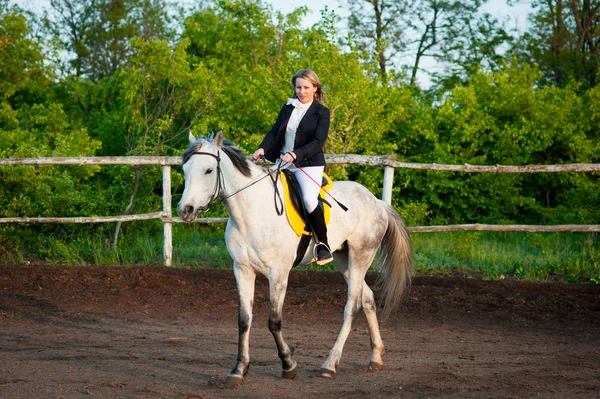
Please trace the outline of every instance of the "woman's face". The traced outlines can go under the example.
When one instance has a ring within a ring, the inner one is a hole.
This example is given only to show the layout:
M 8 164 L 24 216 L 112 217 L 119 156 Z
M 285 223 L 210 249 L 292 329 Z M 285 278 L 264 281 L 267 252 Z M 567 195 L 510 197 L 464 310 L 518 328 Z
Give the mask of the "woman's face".
M 314 96 L 317 90 L 317 86 L 314 86 L 310 81 L 303 78 L 296 78 L 295 83 L 295 93 L 300 102 L 304 104 L 312 102 L 314 100 Z

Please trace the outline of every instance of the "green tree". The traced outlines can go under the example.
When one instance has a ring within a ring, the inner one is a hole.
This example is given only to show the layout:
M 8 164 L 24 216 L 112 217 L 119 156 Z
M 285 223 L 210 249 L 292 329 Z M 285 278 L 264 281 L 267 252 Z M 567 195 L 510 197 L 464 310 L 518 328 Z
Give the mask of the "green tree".
M 6 107 L 17 107 L 24 103 L 40 100 L 45 97 L 44 89 L 47 88 L 52 77 L 50 70 L 44 66 L 44 60 L 41 44 L 31 35 L 30 27 L 24 14 L 18 7 L 9 5 L 7 0 L 0 0 L 0 101 Z
M 40 43 L 31 37 L 30 29 L 23 14 L 15 7 L 7 7 L 4 1 L 0 5 L 0 72 L 0 84 L 2 96 L 0 100 L 0 158 L 17 157 L 63 156 L 91 155 L 100 147 L 100 143 L 89 139 L 86 130 L 71 126 L 60 104 L 52 103 L 42 92 L 50 87 L 52 74 L 43 63 Z M 95 168 L 83 168 L 19 166 L 0 168 L 3 214 L 17 216 L 58 215 L 75 210 L 69 206 L 64 205 L 69 198 L 74 198 L 74 203 L 83 203 L 85 196 L 77 192 L 77 185 L 95 174 Z
M 410 47 L 415 53 L 414 60 L 410 68 L 410 81 L 412 86 L 416 84 L 417 73 L 421 70 L 422 61 L 426 57 L 432 58 L 437 62 L 445 64 L 453 77 L 467 76 L 474 72 L 479 65 L 491 64 L 496 65 L 500 58 L 497 52 L 497 48 L 510 38 L 495 18 L 488 14 L 483 14 L 479 11 L 485 0 L 454 1 L 440 0 L 428 0 L 418 3 L 410 10 L 406 21 L 410 34 L 416 38 Z
M 435 78 L 445 88 L 456 83 L 475 71 L 478 66 L 488 64 L 496 66 L 502 57 L 497 52 L 498 47 L 508 41 L 509 37 L 497 20 L 490 15 L 481 13 L 480 8 L 484 1 L 480 0 L 458 1 L 429 0 L 425 1 L 397 0 L 346 0 L 350 13 L 348 24 L 361 49 L 366 49 L 373 59 L 377 60 L 379 73 L 383 82 L 388 82 L 388 71 L 393 64 L 406 70 L 412 86 L 416 86 L 417 76 L 422 69 L 423 60 L 428 57 L 447 67 L 445 73 Z
M 254 151 L 254 146 L 258 145 L 265 131 L 270 128 L 285 98 L 291 94 L 289 78 L 304 65 L 297 60 L 310 49 L 305 44 L 299 19 L 308 12 L 306 8 L 300 8 L 287 15 L 274 12 L 260 1 L 250 0 L 235 1 L 216 1 L 213 6 L 199 10 L 186 19 L 183 37 L 190 40 L 189 52 L 192 64 L 203 62 L 214 74 L 222 89 L 210 114 L 203 120 L 203 128 L 210 130 L 223 129 L 228 137 L 241 143 L 248 150 Z
M 16 7 L 8 7 L 3 0 L 0 5 L 0 158 L 54 157 L 63 156 L 92 156 L 101 145 L 100 141 L 91 140 L 85 128 L 73 125 L 61 105 L 52 99 L 53 74 L 44 63 L 41 43 L 34 37 L 23 13 Z M 97 171 L 96 167 L 48 166 L 21 165 L 0 167 L 0 216 L 7 217 L 74 216 L 94 214 L 98 209 L 94 200 L 98 194 L 91 182 Z M 12 225 L 3 225 L 0 229 L 0 244 L 8 249 L 18 244 L 15 233 L 30 230 L 37 233 L 51 232 L 54 227 L 37 225 L 23 228 Z
M 586 83 L 582 88 L 594 87 L 597 83 L 597 76 L 600 65 L 600 1 L 596 0 L 573 1 L 553 0 L 537 0 L 531 3 L 534 11 L 530 18 L 531 27 L 523 36 L 513 51 L 525 60 L 538 64 L 544 76 L 542 83 L 553 84 L 564 87 L 572 80 Z
M 393 151 L 394 145 L 382 138 L 403 111 L 398 103 L 408 96 L 407 92 L 397 88 L 389 90 L 370 78 L 377 67 L 373 64 L 364 67 L 361 50 L 351 42 L 343 42 L 335 28 L 335 14 L 328 11 L 323 12 L 321 23 L 305 30 L 299 27 L 299 19 L 307 10 L 298 9 L 286 16 L 274 14 L 259 1 L 238 1 L 234 2 L 217 2 L 217 7 L 206 9 L 193 15 L 187 20 L 184 35 L 191 40 L 190 53 L 194 59 L 201 60 L 216 73 L 223 87 L 209 120 L 216 127 L 225 127 L 235 138 L 247 143 L 248 149 L 253 150 L 271 126 L 284 101 L 294 93 L 289 78 L 298 70 L 307 67 L 315 70 L 326 87 L 325 104 L 332 110 L 332 125 L 326 151 L 333 152 L 376 153 L 381 150 Z M 235 73 L 231 73 L 231 65 L 235 65 Z M 348 44 L 349 51 L 342 50 Z
M 470 76 L 479 70 L 492 71 L 502 68 L 506 60 L 502 50 L 506 45 L 510 45 L 514 39 L 506 31 L 500 22 L 489 14 L 465 12 L 467 13 L 457 13 L 456 18 L 460 18 L 460 23 L 454 23 L 448 28 L 445 39 L 440 44 L 439 55 L 435 58 L 443 67 L 443 71 L 431 73 L 434 91 L 444 93 L 461 83 L 465 83 Z
M 86 188 L 86 183 L 97 171 L 99 167 L 72 167 L 23 165 L 0 167 L 0 205 L 3 216 L 22 217 L 87 215 L 94 213 L 94 208 L 90 209 L 89 196 L 92 196 L 92 187 Z M 0 158 L 21 158 L 75 156 L 93 156 L 102 143 L 90 139 L 85 129 L 77 129 L 69 125 L 67 116 L 58 104 L 38 104 L 31 107 L 24 107 L 15 111 L 5 106 L 0 112 L 0 135 L 2 139 L 0 145 Z
M 174 33 L 170 27 L 169 9 L 166 0 L 51 0 L 52 12 L 44 19 L 48 32 L 72 58 L 70 62 L 70 68 L 62 72 L 66 74 L 71 73 L 78 77 L 85 77 L 96 80 L 113 75 L 120 68 L 126 65 L 134 54 L 129 42 L 137 36 L 147 40 L 158 39 L 173 39 Z M 57 64 L 63 64 L 60 60 L 65 54 L 59 51 Z
M 223 88 L 205 122 L 215 130 L 222 127 L 229 136 L 251 153 L 271 127 L 282 105 L 294 92 L 289 79 L 298 69 L 313 68 L 325 85 L 325 105 L 331 109 L 332 122 L 326 147 L 327 153 L 352 153 L 369 154 L 394 153 L 396 146 L 391 137 L 394 124 L 406 117 L 411 94 L 408 89 L 400 87 L 384 88 L 377 77 L 377 63 L 364 64 L 363 52 L 355 43 L 339 36 L 336 30 L 336 14 L 327 10 L 323 11 L 321 21 L 310 29 L 301 29 L 298 22 L 307 10 L 298 9 L 285 16 L 275 13 L 258 1 L 239 1 L 235 2 L 217 2 L 216 6 L 199 11 L 188 18 L 184 35 L 191 40 L 190 53 L 193 60 L 201 61 L 216 74 Z M 337 178 L 358 178 L 360 173 L 357 168 L 336 167 L 329 170 Z M 371 179 L 369 185 L 379 190 L 374 178 L 367 173 L 363 177 Z
M 407 25 L 403 22 L 414 4 L 412 1 L 404 0 L 345 0 L 350 14 L 348 18 L 348 27 L 355 37 L 360 48 L 372 55 L 372 59 L 377 61 L 380 77 L 383 82 L 387 82 L 391 62 L 401 53 L 406 51 L 408 38 L 406 36 Z
M 218 80 L 214 79 L 212 74 L 201 62 L 192 67 L 187 61 L 186 49 L 189 44 L 189 40 L 184 40 L 174 49 L 165 41 L 151 41 L 135 40 L 134 44 L 136 51 L 129 66 L 120 72 L 123 84 L 122 93 L 125 99 L 128 118 L 128 130 L 126 136 L 127 154 L 137 156 L 151 156 L 173 154 L 173 145 L 178 144 L 194 125 L 200 123 L 200 118 L 208 113 L 220 88 Z M 148 169 L 136 164 L 133 168 L 133 181 L 129 202 L 122 213 L 127 214 L 132 210 L 143 178 Z M 160 175 L 154 177 L 145 182 L 145 192 L 152 192 L 153 187 L 158 184 Z M 113 243 L 116 247 L 121 224 L 117 223 Z
M 551 87 L 538 88 L 538 82 L 542 74 L 534 67 L 514 63 L 494 73 L 478 72 L 470 78 L 467 85 L 456 87 L 441 105 L 431 109 L 431 114 L 421 120 L 415 121 L 404 142 L 411 145 L 401 149 L 406 157 L 421 162 L 459 164 L 494 165 L 558 164 L 563 163 L 591 162 L 598 159 L 597 127 L 590 129 L 590 120 L 586 102 L 578 96 L 576 86 L 569 86 L 563 89 Z M 579 204 L 577 209 L 588 215 L 584 220 L 573 212 L 563 212 L 575 197 L 574 192 L 588 190 L 595 178 L 591 175 L 557 174 L 502 175 L 486 174 L 467 174 L 423 172 L 411 177 L 411 184 L 402 191 L 404 197 L 427 204 L 435 223 L 458 222 L 485 222 L 496 223 L 505 221 L 534 223 L 569 222 L 586 222 L 598 215 L 597 203 Z M 408 180 L 407 172 L 401 172 L 399 178 Z
M 406 113 L 406 101 L 411 95 L 409 90 L 400 86 L 386 87 L 380 84 L 378 79 L 373 80 L 374 72 L 379 66 L 377 61 L 367 64 L 362 63 L 362 51 L 351 42 L 342 42 L 342 46 L 338 45 L 341 39 L 337 35 L 334 14 L 324 13 L 322 22 L 318 32 L 311 38 L 310 49 L 300 61 L 316 69 L 326 86 L 326 105 L 330 108 L 332 120 L 326 150 L 332 153 L 351 153 L 370 154 L 393 153 L 396 148 L 395 143 L 388 141 L 386 135 L 392 128 Z M 341 50 L 343 46 L 349 48 L 349 51 Z

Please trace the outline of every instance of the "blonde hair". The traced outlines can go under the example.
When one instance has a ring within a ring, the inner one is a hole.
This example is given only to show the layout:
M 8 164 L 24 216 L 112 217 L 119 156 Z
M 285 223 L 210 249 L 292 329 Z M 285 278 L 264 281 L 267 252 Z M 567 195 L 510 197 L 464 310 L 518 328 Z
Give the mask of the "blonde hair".
M 313 99 L 319 103 L 322 103 L 324 95 L 323 86 L 320 82 L 318 77 L 314 71 L 310 69 L 302 69 L 297 72 L 294 75 L 291 79 L 291 83 L 294 89 L 292 96 L 293 99 L 297 97 L 295 92 L 296 80 L 298 78 L 307 79 L 312 85 L 317 87 L 317 91 L 316 91 Z

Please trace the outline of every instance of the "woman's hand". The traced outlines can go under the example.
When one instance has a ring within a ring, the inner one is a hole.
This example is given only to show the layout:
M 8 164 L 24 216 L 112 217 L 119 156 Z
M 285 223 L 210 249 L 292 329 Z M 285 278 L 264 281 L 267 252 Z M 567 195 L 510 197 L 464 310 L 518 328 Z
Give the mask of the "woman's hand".
M 257 160 L 262 157 L 264 156 L 264 149 L 262 148 L 258 148 L 252 156 L 253 160 Z
M 294 152 L 287 152 L 289 153 L 285 153 L 281 158 L 282 161 L 288 163 L 292 163 L 296 160 L 296 156 Z

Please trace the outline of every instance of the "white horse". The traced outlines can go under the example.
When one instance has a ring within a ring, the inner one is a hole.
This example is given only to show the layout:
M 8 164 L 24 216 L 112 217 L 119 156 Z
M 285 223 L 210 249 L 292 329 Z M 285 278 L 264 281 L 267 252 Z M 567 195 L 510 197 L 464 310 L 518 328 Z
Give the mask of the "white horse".
M 285 215 L 278 217 L 273 200 L 273 182 L 262 168 L 248 161 L 244 154 L 219 132 L 215 138 L 196 138 L 190 133 L 190 145 L 183 155 L 183 169 L 185 177 L 185 188 L 178 206 L 178 214 L 186 222 L 193 222 L 198 214 L 220 198 L 230 214 L 225 233 L 226 244 L 233 261 L 233 267 L 239 298 L 239 337 L 237 363 L 227 377 L 227 383 L 233 385 L 241 384 L 250 364 L 249 343 L 256 273 L 261 273 L 269 279 L 271 304 L 268 326 L 275 340 L 282 364 L 282 378 L 294 378 L 297 374 L 297 364 L 292 355 L 292 351 L 284 339 L 281 328 L 282 310 L 289 274 L 295 259 L 299 239 L 290 226 Z M 401 218 L 393 208 L 379 200 L 360 184 L 348 181 L 338 181 L 329 193 L 349 208 L 346 213 L 334 202 L 327 234 L 336 266 L 346 279 L 348 288 L 343 323 L 337 339 L 320 371 L 321 376 L 334 377 L 340 361 L 344 345 L 351 330 L 351 326 L 362 308 L 365 312 L 369 327 L 371 346 L 370 368 L 377 371 L 383 367 L 384 346 L 380 335 L 373 292 L 365 282 L 365 275 L 381 247 L 378 261 L 379 283 L 385 300 L 384 315 L 388 315 L 397 304 L 411 277 L 412 263 L 412 251 L 410 239 Z M 307 264 L 314 260 L 310 247 L 300 264 Z

